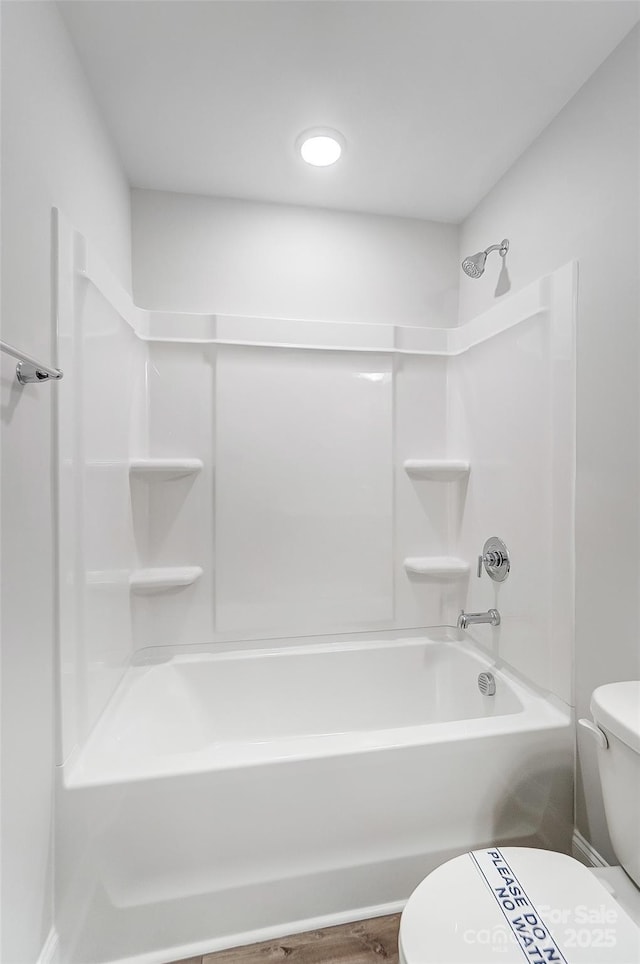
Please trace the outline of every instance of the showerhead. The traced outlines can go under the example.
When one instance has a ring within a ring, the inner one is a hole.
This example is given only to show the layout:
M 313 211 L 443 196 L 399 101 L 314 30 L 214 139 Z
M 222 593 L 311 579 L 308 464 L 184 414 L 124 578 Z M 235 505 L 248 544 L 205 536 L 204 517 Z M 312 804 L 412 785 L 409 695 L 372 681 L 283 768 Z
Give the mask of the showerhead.
M 492 245 L 484 250 L 466 258 L 462 262 L 462 267 L 465 273 L 470 277 L 474 279 L 478 278 L 483 274 L 488 254 L 494 250 L 498 250 L 503 258 L 507 253 L 509 249 L 509 239 L 505 239 L 499 244 Z
M 487 257 L 487 253 L 483 251 L 464 259 L 462 263 L 462 268 L 467 275 L 472 278 L 478 278 L 483 274 Z

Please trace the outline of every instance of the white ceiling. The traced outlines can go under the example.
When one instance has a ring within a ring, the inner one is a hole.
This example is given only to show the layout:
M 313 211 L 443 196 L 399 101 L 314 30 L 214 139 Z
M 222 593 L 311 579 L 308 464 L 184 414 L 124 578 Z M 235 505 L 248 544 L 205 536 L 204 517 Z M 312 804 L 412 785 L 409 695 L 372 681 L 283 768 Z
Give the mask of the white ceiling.
M 133 186 L 455 221 L 463 219 L 639 20 L 639 4 L 614 0 L 446 0 L 417 2 L 356 0 L 277 2 L 273 0 L 148 0 L 65 2 L 59 4 Z M 333 168 L 311 169 L 297 157 L 293 146 L 299 132 L 318 125 L 339 129 L 348 141 L 345 155 Z

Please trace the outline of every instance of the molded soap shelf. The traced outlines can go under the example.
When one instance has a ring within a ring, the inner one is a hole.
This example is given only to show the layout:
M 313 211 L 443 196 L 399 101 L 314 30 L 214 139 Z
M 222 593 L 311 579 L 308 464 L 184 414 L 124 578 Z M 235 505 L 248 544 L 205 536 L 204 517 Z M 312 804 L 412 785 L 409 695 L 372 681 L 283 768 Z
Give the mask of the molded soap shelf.
M 403 466 L 408 475 L 418 478 L 436 481 L 453 481 L 468 476 L 470 469 L 470 462 L 463 460 L 441 459 L 408 459 L 404 461 Z
M 463 560 L 455 557 L 434 557 L 409 557 L 404 560 L 404 569 L 410 574 L 426 576 L 435 579 L 442 579 L 457 578 L 467 575 L 470 569 L 469 564 Z
M 150 480 L 165 481 L 178 479 L 198 473 L 203 469 L 203 461 L 197 458 L 137 458 L 130 461 L 130 474 Z
M 131 591 L 137 594 L 148 594 L 157 593 L 188 586 L 196 582 L 201 576 L 203 572 L 202 568 L 198 566 L 190 567 L 160 567 L 139 569 L 131 573 L 129 583 Z

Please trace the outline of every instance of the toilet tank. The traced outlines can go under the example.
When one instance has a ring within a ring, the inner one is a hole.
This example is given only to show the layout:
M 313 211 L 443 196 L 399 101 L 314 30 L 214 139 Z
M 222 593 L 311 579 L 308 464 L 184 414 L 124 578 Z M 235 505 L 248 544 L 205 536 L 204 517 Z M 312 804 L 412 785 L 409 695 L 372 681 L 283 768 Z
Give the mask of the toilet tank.
M 627 681 L 604 685 L 594 691 L 591 701 L 591 713 L 596 723 L 607 735 L 609 747 L 598 749 L 599 769 L 608 828 L 612 844 L 619 862 L 636 884 L 640 888 L 640 681 Z

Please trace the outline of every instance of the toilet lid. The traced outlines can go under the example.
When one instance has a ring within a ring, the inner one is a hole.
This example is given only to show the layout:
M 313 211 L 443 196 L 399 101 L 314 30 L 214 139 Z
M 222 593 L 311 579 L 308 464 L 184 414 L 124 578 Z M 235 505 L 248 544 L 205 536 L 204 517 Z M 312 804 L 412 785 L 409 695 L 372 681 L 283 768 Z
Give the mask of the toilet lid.
M 555 852 L 526 848 L 505 847 L 474 851 L 450 860 L 431 873 L 412 894 L 402 915 L 400 931 L 400 948 L 406 964 L 528 964 L 640 964 L 640 929 L 590 871 L 571 857 Z

